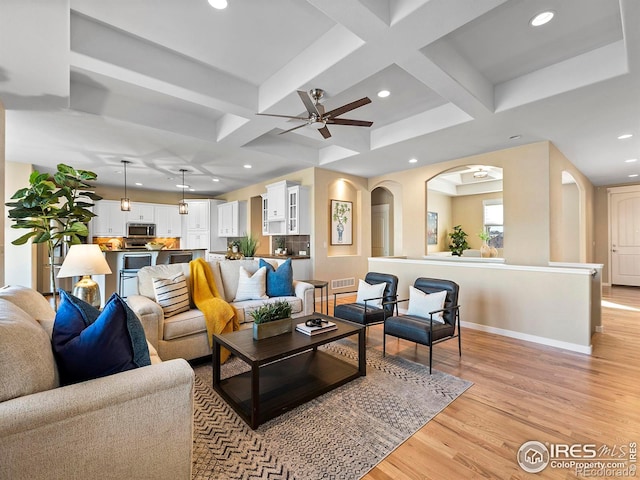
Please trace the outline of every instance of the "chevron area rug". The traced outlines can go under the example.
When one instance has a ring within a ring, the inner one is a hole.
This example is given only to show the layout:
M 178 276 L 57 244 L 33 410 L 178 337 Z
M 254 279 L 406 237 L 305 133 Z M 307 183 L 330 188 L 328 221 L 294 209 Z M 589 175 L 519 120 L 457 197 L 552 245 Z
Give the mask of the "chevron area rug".
M 394 356 L 383 357 L 377 350 L 367 349 L 367 374 L 260 426 L 257 430 L 251 430 L 212 389 L 212 366 L 208 364 L 196 367 L 193 468 L 193 480 L 277 479 L 298 480 L 358 480 L 462 393 L 471 386 L 470 382 L 436 371 L 429 375 L 428 367 Z M 322 347 L 326 351 L 356 364 L 357 345 L 347 339 Z M 223 367 L 222 377 L 232 375 L 246 367 L 239 358 L 231 358 Z

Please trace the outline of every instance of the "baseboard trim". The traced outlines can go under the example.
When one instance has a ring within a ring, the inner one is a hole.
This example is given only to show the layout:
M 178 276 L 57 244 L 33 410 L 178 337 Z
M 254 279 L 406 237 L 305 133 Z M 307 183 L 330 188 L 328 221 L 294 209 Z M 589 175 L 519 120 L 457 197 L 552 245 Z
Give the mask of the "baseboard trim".
M 591 355 L 592 353 L 592 345 L 586 346 L 557 340 L 524 333 L 515 331 L 468 322 L 461 321 L 461 325 L 467 328 L 517 339 L 540 344 L 584 354 Z

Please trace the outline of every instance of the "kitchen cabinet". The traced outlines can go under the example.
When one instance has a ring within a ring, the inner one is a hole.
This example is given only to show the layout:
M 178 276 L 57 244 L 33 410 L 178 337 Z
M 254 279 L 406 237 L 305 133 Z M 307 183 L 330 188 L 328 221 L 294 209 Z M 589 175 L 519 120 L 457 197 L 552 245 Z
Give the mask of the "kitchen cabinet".
M 287 234 L 294 235 L 303 235 L 310 234 L 309 195 L 309 187 L 297 185 L 288 188 L 288 212 L 286 226 L 287 224 Z
M 186 244 L 182 246 L 182 248 L 189 249 L 209 249 L 210 239 L 209 232 L 201 231 L 189 231 L 188 229 L 185 239 Z
M 156 237 L 181 237 L 182 231 L 182 219 L 179 213 L 177 205 L 155 205 L 156 231 Z
M 155 204 L 149 204 L 133 202 L 131 206 L 131 210 L 128 212 L 127 219 L 128 222 L 137 223 L 155 223 Z
M 187 230 L 209 230 L 210 224 L 210 205 L 209 200 L 185 200 L 188 205 L 187 224 Z
M 267 185 L 267 193 L 262 195 L 262 235 L 299 235 L 310 234 L 311 227 L 309 207 L 309 188 L 292 182 L 283 181 Z
M 287 202 L 288 198 L 288 188 L 294 185 L 293 183 L 286 181 L 282 181 L 267 185 L 268 208 L 267 221 L 286 221 L 287 212 L 288 206 Z
M 96 202 L 93 211 L 96 215 L 89 223 L 92 237 L 122 237 L 126 235 L 127 212 L 120 211 L 120 201 L 101 200 Z
M 246 201 L 234 201 L 220 204 L 217 206 L 218 212 L 218 236 L 223 237 L 238 237 L 244 235 L 246 232 Z

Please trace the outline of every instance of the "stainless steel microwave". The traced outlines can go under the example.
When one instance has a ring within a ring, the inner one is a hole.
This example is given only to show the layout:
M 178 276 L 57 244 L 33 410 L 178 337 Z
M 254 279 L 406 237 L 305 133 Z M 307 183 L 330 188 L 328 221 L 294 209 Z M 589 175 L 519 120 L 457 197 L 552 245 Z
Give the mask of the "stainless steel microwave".
M 156 225 L 151 223 L 127 223 L 127 238 L 135 238 L 156 237 Z

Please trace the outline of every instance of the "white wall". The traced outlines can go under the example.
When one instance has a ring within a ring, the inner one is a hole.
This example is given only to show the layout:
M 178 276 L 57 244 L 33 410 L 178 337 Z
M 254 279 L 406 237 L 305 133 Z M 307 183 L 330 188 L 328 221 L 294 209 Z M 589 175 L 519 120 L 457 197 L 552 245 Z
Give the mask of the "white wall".
M 13 222 L 8 219 L 8 213 L 9 207 L 5 207 L 4 223 L 5 249 L 4 267 L 5 271 L 4 285 L 22 285 L 37 288 L 37 274 L 36 247 L 29 241 L 26 245 L 18 246 L 12 245 L 11 242 L 28 232 L 26 229 L 12 229 Z M 10 197 L 19 189 L 29 185 L 28 179 L 32 171 L 32 165 L 10 162 L 5 162 L 5 202 L 10 201 Z

